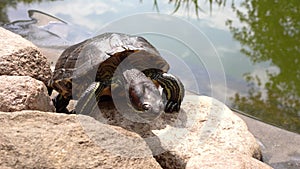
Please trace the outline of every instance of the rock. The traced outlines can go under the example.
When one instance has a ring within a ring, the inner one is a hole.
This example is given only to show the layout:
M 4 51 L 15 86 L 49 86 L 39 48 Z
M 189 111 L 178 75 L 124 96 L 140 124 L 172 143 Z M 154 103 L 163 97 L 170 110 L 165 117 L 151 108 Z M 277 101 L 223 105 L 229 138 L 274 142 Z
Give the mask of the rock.
M 258 159 L 250 158 L 245 155 L 239 153 L 221 152 L 209 152 L 205 154 L 203 154 L 200 156 L 195 156 L 190 159 L 189 160 L 186 166 L 186 169 L 200 169 L 198 168 L 205 169 L 221 169 L 225 168 L 236 169 L 271 169 L 271 167 L 262 162 L 257 160 Z
M 0 27 L 0 75 L 24 76 L 30 76 L 34 78 L 43 82 L 47 85 L 48 81 L 51 77 L 51 72 L 50 65 L 47 61 L 47 59 L 37 48 L 37 47 L 30 42 L 24 39 L 20 36 L 13 33 L 5 29 Z
M 0 111 L 10 112 L 14 111 L 25 110 L 33 110 L 50 111 L 54 111 L 55 109 L 49 96 L 47 90 L 46 86 L 40 81 L 28 76 L 0 76 L 0 82 L 1 80 L 0 89 Z
M 196 165 L 188 160 L 195 158 L 206 160 L 206 158 L 220 160 L 220 163 L 206 163 L 213 168 L 225 163 L 224 157 L 234 160 L 230 164 L 239 167 L 243 165 L 248 166 L 263 166 L 264 164 L 258 160 L 262 158 L 259 146 L 254 137 L 248 130 L 246 124 L 227 107 L 222 103 L 210 97 L 191 95 L 186 95 L 180 113 L 164 114 L 159 118 L 154 121 L 146 123 L 133 122 L 126 118 L 122 117 L 122 114 L 106 103 L 99 103 L 100 111 L 88 114 L 105 124 L 120 126 L 128 130 L 138 133 L 147 143 L 151 149 L 153 154 L 162 167 L 167 169 L 180 168 L 185 168 L 189 161 L 191 167 Z
M 234 156 L 229 158 L 238 160 L 231 163 L 240 163 L 239 158 L 242 154 L 244 156 L 243 163 L 252 162 L 248 166 L 252 166 L 253 161 L 252 158 L 261 159 L 261 154 L 259 146 L 254 137 L 248 130 L 246 124 L 227 107 L 222 103 L 212 98 L 204 96 L 197 96 L 187 95 L 182 105 L 182 110 L 180 113 L 182 117 L 186 117 L 185 120 L 177 118 L 182 122 L 180 126 L 173 126 L 167 125 L 167 127 L 161 130 L 153 130 L 154 134 L 158 137 L 165 152 L 156 156 L 157 161 L 161 164 L 163 168 L 184 168 L 189 160 L 190 158 L 197 157 L 205 161 L 206 157 L 214 159 L 223 159 L 223 153 L 228 152 Z M 213 168 L 214 162 L 209 165 Z M 216 161 L 216 166 L 220 165 Z
M 0 112 L 0 168 L 91 168 L 152 168 L 157 169 L 161 168 L 152 156 L 151 152 L 144 141 L 136 134 L 128 131 L 121 128 L 100 123 L 90 117 L 81 115 L 71 115 L 34 111 L 23 111 L 19 112 L 14 112 L 10 113 Z

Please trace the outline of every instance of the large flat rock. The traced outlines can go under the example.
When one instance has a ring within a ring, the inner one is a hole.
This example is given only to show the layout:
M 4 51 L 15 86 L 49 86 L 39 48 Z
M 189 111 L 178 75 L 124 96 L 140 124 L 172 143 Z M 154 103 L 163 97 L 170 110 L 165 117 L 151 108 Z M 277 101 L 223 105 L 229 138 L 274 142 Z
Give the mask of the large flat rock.
M 0 168 L 75 168 L 130 168 L 134 169 L 139 168 L 157 169 L 161 168 L 152 156 L 151 152 L 142 138 L 136 134 L 123 129 L 122 128 L 99 123 L 99 122 L 87 116 L 68 115 L 35 111 L 23 111 L 10 113 L 0 112 Z
M 262 159 L 259 146 L 254 137 L 249 131 L 244 121 L 236 115 L 226 106 L 222 103 L 212 98 L 204 96 L 187 95 L 184 100 L 179 117 L 186 117 L 179 120 L 181 125 L 177 126 L 167 125 L 167 127 L 161 130 L 153 130 L 154 134 L 159 138 L 162 146 L 167 151 L 157 156 L 158 161 L 164 161 L 164 168 L 183 168 L 188 164 L 188 166 L 195 166 L 193 162 L 189 162 L 189 160 L 197 157 L 198 161 L 197 168 L 218 168 L 223 164 L 228 163 L 229 156 L 232 160 L 228 165 L 231 168 L 239 168 L 242 166 L 260 166 L 260 168 L 272 168 L 258 160 Z M 176 157 L 176 161 L 171 158 Z M 205 162 L 204 164 L 205 159 L 209 159 Z
M 190 167 L 188 168 L 217 168 L 227 163 L 230 168 L 244 168 L 240 166 L 247 166 L 250 168 L 272 168 L 259 160 L 262 158 L 259 145 L 254 137 L 249 131 L 245 122 L 234 113 L 226 106 L 222 103 L 210 97 L 191 95 L 185 96 L 180 113 L 164 114 L 154 121 L 146 123 L 142 123 L 131 121 L 127 118 L 122 117 L 123 114 L 112 108 L 108 109 L 106 104 L 100 103 L 100 111 L 88 114 L 101 122 L 111 125 L 121 126 L 126 129 L 140 134 L 145 140 L 151 149 L 153 154 L 162 167 L 169 169 Z M 195 161 L 207 161 L 204 163 L 195 163 Z

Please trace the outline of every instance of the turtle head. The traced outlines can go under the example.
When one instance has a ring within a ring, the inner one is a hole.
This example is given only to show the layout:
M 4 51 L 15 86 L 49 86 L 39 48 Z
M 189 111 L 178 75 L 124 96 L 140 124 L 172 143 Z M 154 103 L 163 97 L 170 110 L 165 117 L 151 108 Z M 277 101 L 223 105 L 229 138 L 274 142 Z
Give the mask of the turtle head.
M 129 96 L 132 106 L 137 110 L 142 112 L 143 113 L 139 114 L 140 116 L 148 120 L 152 120 L 156 118 L 163 112 L 164 108 L 164 106 L 162 98 L 159 91 L 156 87 L 151 80 L 147 79 L 146 81 L 136 81 L 138 82 L 133 81 L 130 85 L 129 90 Z
M 132 107 L 134 107 L 138 112 L 139 110 L 139 116 L 147 120 L 153 120 L 160 116 L 164 109 L 164 106 L 162 98 L 159 91 L 152 81 L 145 76 L 142 72 L 138 71 L 133 73 L 134 75 L 130 81 L 128 91 L 129 97 Z

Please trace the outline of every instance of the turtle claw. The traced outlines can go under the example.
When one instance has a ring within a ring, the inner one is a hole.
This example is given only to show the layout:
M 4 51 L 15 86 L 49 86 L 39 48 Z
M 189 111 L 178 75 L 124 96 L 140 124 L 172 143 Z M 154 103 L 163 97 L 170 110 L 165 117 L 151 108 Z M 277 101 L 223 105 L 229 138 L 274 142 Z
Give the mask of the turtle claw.
M 177 102 L 170 100 L 169 100 L 166 105 L 165 108 L 165 112 L 167 113 L 171 113 L 175 111 L 178 112 L 180 109 L 180 104 Z

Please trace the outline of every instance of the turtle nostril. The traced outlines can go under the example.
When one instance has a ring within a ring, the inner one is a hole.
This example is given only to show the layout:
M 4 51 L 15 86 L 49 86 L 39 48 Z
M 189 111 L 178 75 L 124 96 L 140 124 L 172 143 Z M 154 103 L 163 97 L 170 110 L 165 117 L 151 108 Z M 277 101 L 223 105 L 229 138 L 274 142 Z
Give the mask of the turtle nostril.
M 143 109 L 145 110 L 149 110 L 151 107 L 151 105 L 147 103 L 144 103 L 142 106 Z

